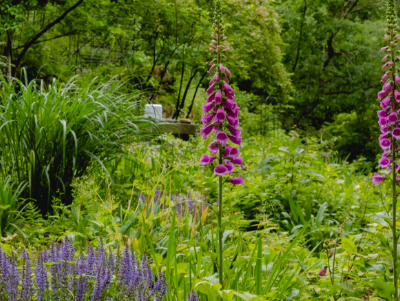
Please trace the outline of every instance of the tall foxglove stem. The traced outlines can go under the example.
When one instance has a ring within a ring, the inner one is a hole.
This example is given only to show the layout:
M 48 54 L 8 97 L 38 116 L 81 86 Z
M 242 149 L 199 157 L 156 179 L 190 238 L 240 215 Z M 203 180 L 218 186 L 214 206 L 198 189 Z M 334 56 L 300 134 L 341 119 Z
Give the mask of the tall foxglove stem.
M 239 123 L 238 114 L 240 109 L 234 100 L 235 92 L 233 88 L 228 85 L 231 73 L 227 68 L 223 66 L 221 60 L 226 58 L 225 53 L 230 51 L 229 45 L 224 45 L 226 38 L 222 22 L 222 13 L 220 0 L 215 0 L 214 20 L 212 38 L 210 45 L 209 43 L 211 53 L 215 56 L 210 63 L 211 67 L 208 73 L 212 73 L 216 71 L 211 80 L 207 92 L 208 97 L 205 105 L 203 105 L 203 110 L 206 115 L 202 117 L 202 122 L 204 126 L 200 131 L 205 140 L 213 131 L 215 134 L 215 140 L 210 143 L 208 147 L 212 154 L 218 155 L 218 159 L 214 156 L 203 154 L 200 159 L 200 164 L 204 166 L 211 165 L 216 158 L 219 164 L 214 167 L 214 174 L 219 177 L 218 188 L 218 254 L 218 272 L 220 284 L 224 287 L 223 275 L 223 231 L 222 224 L 223 202 L 223 187 L 224 181 L 223 176 L 233 174 L 235 170 L 234 164 L 243 168 L 243 158 L 238 158 L 239 152 L 238 148 L 228 145 L 229 141 L 236 145 L 240 146 L 242 140 L 241 135 L 241 130 L 238 129 Z M 237 185 L 239 184 L 244 185 L 243 179 L 241 175 L 228 179 L 232 184 Z
M 400 57 L 396 57 L 396 49 L 397 43 L 400 39 L 400 35 L 396 33 L 399 28 L 393 0 L 388 0 L 387 21 L 384 38 L 388 44 L 380 49 L 386 54 L 382 60 L 384 64 L 382 68 L 385 73 L 382 78 L 381 82 L 383 83 L 382 91 L 378 92 L 378 100 L 381 101 L 380 106 L 383 110 L 378 111 L 379 125 L 382 133 L 379 138 L 379 143 L 383 151 L 384 151 L 378 165 L 382 168 L 391 168 L 392 194 L 392 223 L 393 249 L 392 253 L 393 269 L 394 300 L 399 301 L 398 290 L 398 270 L 397 266 L 398 254 L 397 248 L 398 242 L 396 225 L 397 217 L 397 191 L 396 182 L 400 179 L 396 174 L 399 169 L 399 165 L 397 162 L 396 152 L 398 148 L 398 140 L 400 140 L 400 131 L 397 112 L 399 108 L 400 96 L 398 89 L 400 85 L 400 78 L 396 69 L 396 60 L 400 60 Z M 384 181 L 385 175 L 375 174 L 372 179 L 374 185 Z
M 218 242 L 219 246 L 218 251 L 219 249 L 218 257 L 219 255 L 219 270 L 218 268 L 219 276 L 219 281 L 223 289 L 224 288 L 223 275 L 223 241 L 222 220 L 223 188 L 223 184 L 222 177 L 219 177 L 218 196 L 219 203 L 218 204 L 218 236 L 219 240 Z M 221 24 L 217 21 L 217 25 L 216 23 L 217 29 L 217 61 L 219 67 L 221 63 Z M 219 165 L 223 165 L 223 149 L 221 145 L 219 145 Z M 218 68 L 218 78 L 221 79 L 222 75 L 220 68 Z M 223 130 L 222 123 L 218 125 L 219 132 Z M 222 86 L 219 82 L 219 89 L 222 90 Z M 218 15 L 216 17 L 218 20 Z
M 397 261 L 398 256 L 397 247 L 397 227 L 396 223 L 397 219 L 397 202 L 396 179 L 396 141 L 394 136 L 392 134 L 392 195 L 392 224 L 393 246 L 393 281 L 395 289 L 395 300 L 397 301 L 399 300 L 398 291 L 398 282 Z M 395 76 L 396 72 L 395 65 L 395 60 L 393 59 L 392 74 L 392 79 L 395 84 Z M 397 111 L 397 103 L 393 101 L 393 111 Z M 395 57 L 395 52 L 393 46 L 391 52 L 393 58 Z M 393 38 L 393 32 L 391 32 L 391 38 Z

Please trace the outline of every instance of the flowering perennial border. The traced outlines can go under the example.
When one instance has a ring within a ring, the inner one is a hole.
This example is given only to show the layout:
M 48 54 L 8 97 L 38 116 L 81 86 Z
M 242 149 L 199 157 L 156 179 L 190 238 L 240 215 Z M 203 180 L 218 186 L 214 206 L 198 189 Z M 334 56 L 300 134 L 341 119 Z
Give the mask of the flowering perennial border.
M 43 301 L 72 299 L 78 301 L 90 300 L 94 301 L 105 300 L 109 301 L 114 300 L 163 301 L 167 291 L 167 283 L 163 273 L 159 272 L 157 281 L 154 277 L 153 272 L 149 265 L 147 257 L 143 256 L 142 260 L 136 260 L 135 254 L 126 244 L 121 257 L 119 251 L 116 257 L 112 250 L 108 252 L 101 241 L 96 251 L 89 245 L 86 251 L 86 256 L 82 254 L 77 254 L 72 244 L 66 239 L 60 244 L 53 243 L 49 249 L 42 251 L 34 261 L 35 265 L 33 269 L 31 259 L 27 251 L 23 250 L 21 255 L 22 269 L 18 269 L 15 255 L 10 256 L 4 252 L 0 245 L 0 300 L 15 301 L 29 301 L 34 300 Z

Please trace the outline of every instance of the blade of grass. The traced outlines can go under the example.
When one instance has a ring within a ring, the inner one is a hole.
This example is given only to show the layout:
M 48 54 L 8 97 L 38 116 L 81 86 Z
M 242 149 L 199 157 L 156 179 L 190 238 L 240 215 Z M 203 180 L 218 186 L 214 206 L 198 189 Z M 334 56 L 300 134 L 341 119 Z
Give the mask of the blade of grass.
M 168 284 L 169 284 L 167 290 L 167 300 L 171 300 L 172 295 L 171 293 L 173 272 L 171 268 L 172 266 L 172 260 L 175 259 L 176 246 L 175 245 L 175 211 L 172 212 L 174 212 L 172 218 L 171 226 L 169 236 L 168 244 L 167 248 L 166 269 L 166 276 Z
M 276 278 L 279 273 L 281 264 L 286 258 L 291 250 L 302 236 L 303 236 L 305 231 L 310 223 L 310 221 L 309 220 L 299 232 L 295 238 L 288 247 L 284 253 L 278 260 L 274 265 L 273 269 L 269 275 L 267 282 L 264 288 L 263 294 L 266 294 L 271 291 L 272 285 Z

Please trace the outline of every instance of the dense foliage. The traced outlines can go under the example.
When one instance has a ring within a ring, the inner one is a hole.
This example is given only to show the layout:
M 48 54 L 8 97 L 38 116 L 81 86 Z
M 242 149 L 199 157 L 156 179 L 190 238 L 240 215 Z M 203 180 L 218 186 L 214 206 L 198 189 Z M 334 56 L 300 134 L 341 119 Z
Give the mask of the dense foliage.
M 370 300 L 395 300 L 398 265 L 396 258 L 398 235 L 396 181 L 383 181 L 384 171 L 372 176 L 379 144 L 379 127 L 376 121 L 381 75 L 380 45 L 384 43 L 385 11 L 380 1 L 344 0 L 317 1 L 301 0 L 223 0 L 220 7 L 224 30 L 215 34 L 214 0 L 55 0 L 5 0 L 0 14 L 0 300 L 157 300 L 177 301 Z M 171 134 L 161 134 L 158 121 L 143 118 L 143 106 L 148 103 L 163 104 L 165 118 L 190 118 L 192 123 L 203 123 L 202 131 L 185 141 Z M 216 69 L 207 72 L 220 44 L 214 39 L 228 37 L 223 45 L 229 59 L 217 56 Z M 388 20 L 394 24 L 396 19 L 393 9 Z M 392 72 L 389 84 L 397 79 Z M 224 147 L 229 138 L 232 145 Z

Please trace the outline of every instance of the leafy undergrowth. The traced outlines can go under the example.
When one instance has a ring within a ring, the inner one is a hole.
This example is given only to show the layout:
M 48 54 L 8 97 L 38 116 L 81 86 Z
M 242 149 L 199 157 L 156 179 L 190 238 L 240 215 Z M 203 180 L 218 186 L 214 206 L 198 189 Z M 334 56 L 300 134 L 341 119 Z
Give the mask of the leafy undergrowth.
M 224 217 L 224 289 L 219 285 L 216 264 L 218 256 L 216 220 L 216 182 L 210 171 L 199 166 L 198 159 L 206 144 L 197 139 L 186 142 L 166 136 L 157 144 L 132 144 L 123 158 L 110 161 L 106 166 L 110 172 L 112 180 L 100 169 L 89 177 L 82 177 L 74 182 L 74 204 L 67 207 L 56 201 L 53 214 L 43 220 L 30 202 L 15 222 L 16 228 L 9 227 L 1 245 L 5 252 L 19 254 L 23 245 L 35 254 L 66 235 L 77 248 L 89 243 L 96 248 L 101 235 L 106 246 L 115 251 L 127 241 L 138 256 L 148 255 L 154 272 L 164 271 L 168 284 L 166 300 L 187 300 L 188 293 L 194 289 L 202 300 L 391 300 L 391 245 L 389 188 L 381 184 L 372 187 L 368 166 L 363 160 L 350 164 L 337 160 L 329 147 L 329 143 L 310 139 L 297 139 L 295 135 L 287 136 L 276 130 L 270 137 L 249 140 L 242 150 L 245 164 L 243 174 L 246 187 L 232 187 L 225 184 Z

